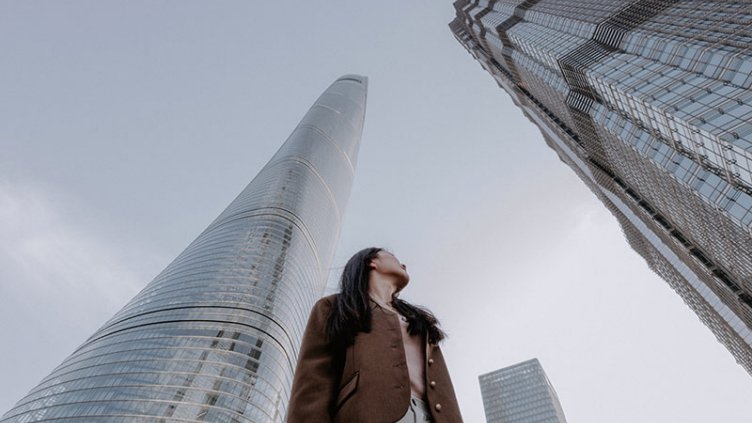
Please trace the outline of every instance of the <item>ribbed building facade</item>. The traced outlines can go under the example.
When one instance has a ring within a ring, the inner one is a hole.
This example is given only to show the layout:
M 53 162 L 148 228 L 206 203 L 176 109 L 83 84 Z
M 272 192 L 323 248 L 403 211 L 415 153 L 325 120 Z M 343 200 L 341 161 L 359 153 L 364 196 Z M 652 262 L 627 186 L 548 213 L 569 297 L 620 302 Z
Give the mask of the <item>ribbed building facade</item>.
M 536 358 L 527 361 L 479 376 L 479 380 L 486 418 L 486 423 L 567 423 L 561 404 L 555 391 L 540 363 Z
M 528 0 L 524 1 L 460 0 L 455 3 L 457 17 L 449 26 L 458 40 L 496 80 L 528 118 L 539 127 L 548 145 L 572 168 L 619 221 L 631 246 L 672 286 L 748 372 L 752 373 L 752 84 L 752 7 L 748 1 L 678 1 Z
M 311 306 L 323 293 L 339 235 L 343 212 L 350 192 L 363 125 L 366 101 L 367 78 L 348 74 L 338 79 L 319 97 L 280 149 L 242 192 L 173 262 L 2 418 L 2 423 L 60 422 L 283 422 L 300 342 Z

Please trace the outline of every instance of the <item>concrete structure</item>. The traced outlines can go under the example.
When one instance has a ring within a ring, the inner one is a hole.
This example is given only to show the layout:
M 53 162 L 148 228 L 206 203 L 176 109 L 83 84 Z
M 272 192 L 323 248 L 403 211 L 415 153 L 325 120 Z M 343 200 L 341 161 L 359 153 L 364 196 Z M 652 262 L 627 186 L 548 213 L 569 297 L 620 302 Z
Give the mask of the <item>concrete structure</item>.
M 21 423 L 42 421 L 111 422 L 283 422 L 299 346 L 310 308 L 324 291 L 354 173 L 364 119 L 368 79 L 350 74 L 336 80 L 316 101 L 280 149 L 235 200 L 196 239 L 145 288 L 14 407 L 0 419 L 3 423 Z

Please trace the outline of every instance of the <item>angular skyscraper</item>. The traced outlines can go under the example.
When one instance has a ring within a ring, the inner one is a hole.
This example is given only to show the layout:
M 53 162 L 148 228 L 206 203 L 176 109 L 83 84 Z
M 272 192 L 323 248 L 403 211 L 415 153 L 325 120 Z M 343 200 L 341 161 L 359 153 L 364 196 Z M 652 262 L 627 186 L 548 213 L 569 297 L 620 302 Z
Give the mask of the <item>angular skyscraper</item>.
M 567 423 L 557 395 L 538 360 L 532 359 L 527 361 L 479 376 L 479 378 L 487 423 Z
M 283 422 L 300 342 L 311 306 L 322 295 L 340 231 L 342 216 L 350 192 L 363 125 L 367 90 L 367 78 L 348 74 L 335 81 L 317 100 L 280 149 L 235 200 L 184 251 L 141 292 L 16 405 L 0 421 L 10 423 L 43 422 Z
M 631 246 L 644 257 L 650 267 L 668 282 L 748 372 L 752 373 L 752 96 L 752 9 L 747 1 L 715 1 L 489 0 L 455 1 L 457 17 L 449 26 L 458 40 L 496 80 L 528 118 L 539 127 L 548 145 L 571 167 L 619 221 Z

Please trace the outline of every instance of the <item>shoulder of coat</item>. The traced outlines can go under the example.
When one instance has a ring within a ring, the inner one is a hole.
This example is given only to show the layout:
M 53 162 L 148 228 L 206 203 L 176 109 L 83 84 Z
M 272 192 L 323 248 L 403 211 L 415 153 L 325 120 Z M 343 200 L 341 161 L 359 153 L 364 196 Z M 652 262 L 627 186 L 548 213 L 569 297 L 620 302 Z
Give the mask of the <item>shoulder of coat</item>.
M 320 302 L 321 302 L 329 304 L 333 304 L 338 296 L 340 294 L 335 293 L 327 296 L 322 297 L 317 301 Z
M 333 306 L 335 302 L 337 297 L 340 294 L 333 294 L 327 296 L 321 297 L 319 300 L 318 299 L 314 305 L 314 309 L 324 309 L 328 310 L 329 309 Z

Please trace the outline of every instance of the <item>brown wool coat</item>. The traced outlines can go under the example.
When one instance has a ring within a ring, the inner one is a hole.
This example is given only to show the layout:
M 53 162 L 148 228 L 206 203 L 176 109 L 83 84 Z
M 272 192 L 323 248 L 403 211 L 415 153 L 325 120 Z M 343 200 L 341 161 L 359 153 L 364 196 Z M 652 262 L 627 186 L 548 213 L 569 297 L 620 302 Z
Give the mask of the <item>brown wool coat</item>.
M 382 309 L 372 301 L 372 329 L 370 333 L 360 333 L 356 336 L 355 343 L 344 351 L 334 351 L 326 340 L 325 329 L 328 314 L 337 294 L 320 299 L 313 307 L 303 338 L 288 408 L 287 423 L 392 423 L 404 416 L 408 409 L 410 398 L 409 378 L 399 321 L 396 315 Z M 462 419 L 450 377 L 439 346 L 427 343 L 425 368 L 427 401 L 436 423 L 461 423 Z

